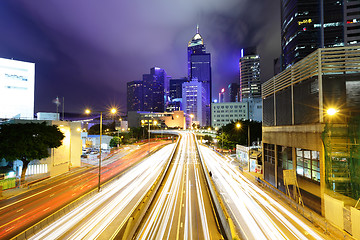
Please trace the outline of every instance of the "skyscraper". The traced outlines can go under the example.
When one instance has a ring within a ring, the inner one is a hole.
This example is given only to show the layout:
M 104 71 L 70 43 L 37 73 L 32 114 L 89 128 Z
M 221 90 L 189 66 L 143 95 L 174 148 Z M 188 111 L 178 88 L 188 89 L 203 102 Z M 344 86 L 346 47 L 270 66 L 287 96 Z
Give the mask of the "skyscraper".
M 241 56 L 239 61 L 240 77 L 240 102 L 247 98 L 260 98 L 261 96 L 260 70 L 260 57 L 256 53 L 256 48 L 251 48 L 241 49 Z
M 186 113 L 189 117 L 189 115 L 193 115 L 194 116 L 193 121 L 197 121 L 200 125 L 201 126 L 205 126 L 206 124 L 206 113 L 205 108 L 206 92 L 202 82 L 194 80 L 195 81 L 186 82 L 182 84 L 182 89 L 183 109 L 184 113 Z
M 356 1 L 344 0 L 281 0 L 281 36 L 283 69 L 295 63 L 311 53 L 318 48 L 327 47 L 344 46 L 344 9 L 343 11 L 344 2 L 354 2 Z
M 345 44 L 360 44 L 360 6 L 359 1 L 351 0 L 347 0 L 343 3 L 345 3 L 344 9 L 345 13 L 344 19 L 346 23 L 345 32 Z
M 165 97 L 166 99 L 165 92 L 166 92 L 165 88 L 167 79 L 165 70 L 157 67 L 155 67 L 150 69 L 150 74 L 144 74 L 143 77 L 143 111 L 156 112 L 163 112 L 165 108 Z
M 128 82 L 127 85 L 127 111 L 142 111 L 143 109 L 143 85 L 141 80 L 135 80 L 137 81 Z
M 189 80 L 201 82 L 203 87 L 205 91 L 205 118 L 204 125 L 210 125 L 211 121 L 210 120 L 211 116 L 210 115 L 211 93 L 212 88 L 211 79 L 211 57 L 210 53 L 206 53 L 206 50 L 202 36 L 199 33 L 199 28 L 197 25 L 197 31 L 193 38 L 189 41 L 188 46 L 188 76 Z

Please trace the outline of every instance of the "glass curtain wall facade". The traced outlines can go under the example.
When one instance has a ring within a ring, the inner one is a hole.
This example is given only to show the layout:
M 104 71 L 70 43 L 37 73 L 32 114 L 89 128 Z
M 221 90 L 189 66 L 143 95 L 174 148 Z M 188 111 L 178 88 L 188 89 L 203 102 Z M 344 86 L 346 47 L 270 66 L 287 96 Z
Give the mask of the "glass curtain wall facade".
M 193 38 L 189 41 L 188 46 L 188 79 L 192 81 L 198 81 L 202 83 L 205 93 L 204 98 L 205 96 L 205 120 L 202 126 L 209 126 L 211 122 L 210 112 L 211 96 L 212 88 L 211 65 L 211 57 L 210 53 L 207 53 L 202 36 L 199 33 L 199 27 L 197 27 L 197 31 Z
M 344 0 L 281 0 L 281 34 L 282 56 L 283 69 L 299 61 L 318 48 L 325 47 L 329 47 L 344 46 L 344 12 L 343 10 Z

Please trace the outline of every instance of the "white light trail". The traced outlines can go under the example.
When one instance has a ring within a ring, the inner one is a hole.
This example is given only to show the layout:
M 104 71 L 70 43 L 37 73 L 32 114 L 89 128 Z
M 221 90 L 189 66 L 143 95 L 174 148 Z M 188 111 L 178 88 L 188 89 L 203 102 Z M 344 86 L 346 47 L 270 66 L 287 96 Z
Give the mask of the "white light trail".
M 138 164 L 113 182 L 102 188 L 102 191 L 91 198 L 58 220 L 48 226 L 29 239 L 56 239 L 60 238 L 65 239 L 96 239 L 104 230 L 132 200 L 136 202 L 135 207 L 143 197 L 146 192 L 163 168 L 166 161 L 174 147 L 174 143 L 163 148 Z M 127 217 L 120 223 L 123 225 Z M 138 195 L 138 199 L 133 198 Z M 131 212 L 129 210 L 128 217 Z M 70 229 L 75 228 L 75 231 Z
M 245 230 L 246 237 L 249 239 L 309 239 L 309 237 L 316 239 L 324 239 L 310 227 L 289 211 L 241 174 L 231 162 L 224 159 L 208 148 L 200 145 L 200 150 L 203 155 L 205 163 L 210 171 L 213 173 L 213 180 L 227 199 L 226 203 L 235 219 L 234 219 L 240 228 Z M 300 229 L 288 220 L 290 219 L 300 226 Z M 275 218 L 278 222 L 273 221 Z M 284 231 L 285 229 L 289 232 Z

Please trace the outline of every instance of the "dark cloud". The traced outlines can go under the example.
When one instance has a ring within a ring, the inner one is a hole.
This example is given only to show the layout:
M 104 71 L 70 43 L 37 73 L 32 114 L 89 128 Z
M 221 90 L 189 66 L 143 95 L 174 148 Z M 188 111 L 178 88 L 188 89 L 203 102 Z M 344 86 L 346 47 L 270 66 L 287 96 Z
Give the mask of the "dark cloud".
M 148 0 L 109 0 L 105 1 L 93 0 L 40 0 L 36 1 L 18 0 L 5 0 L 0 2 L 0 29 L 4 33 L 0 39 L 0 57 L 12 58 L 36 63 L 36 111 L 49 111 L 56 108 L 51 102 L 56 96 L 65 97 L 66 111 L 79 112 L 85 105 L 95 105 L 99 107 L 116 103 L 125 110 L 126 94 L 126 82 L 139 79 L 154 66 L 162 67 L 173 77 L 187 76 L 187 43 L 195 33 L 196 24 L 200 24 L 200 32 L 204 39 L 208 50 L 212 55 L 214 94 L 231 82 L 238 81 L 238 60 L 241 47 L 257 46 L 262 60 L 262 80 L 272 77 L 272 62 L 280 53 L 280 6 L 279 1 L 257 0 Z

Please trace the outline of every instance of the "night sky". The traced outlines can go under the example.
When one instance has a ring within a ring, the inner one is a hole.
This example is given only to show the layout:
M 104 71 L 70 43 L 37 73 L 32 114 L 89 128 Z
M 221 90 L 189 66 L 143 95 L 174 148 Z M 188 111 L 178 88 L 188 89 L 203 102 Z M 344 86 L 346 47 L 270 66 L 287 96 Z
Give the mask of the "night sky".
M 65 97 L 65 112 L 82 112 L 85 107 L 91 107 L 99 110 L 112 105 L 118 106 L 121 111 L 126 111 L 126 82 L 142 79 L 142 74 L 149 73 L 151 67 L 157 66 L 166 70 L 167 74 L 174 78 L 187 77 L 187 44 L 196 32 L 196 25 L 198 24 L 208 52 L 212 54 L 213 96 L 217 96 L 221 88 L 232 82 L 238 82 L 238 62 L 241 47 L 257 46 L 261 59 L 261 78 L 264 82 L 273 76 L 273 59 L 280 56 L 280 0 L 38 0 L 34 1 L 24 0 L 0 0 L 0 57 L 32 62 L 36 63 L 35 90 L 35 111 L 57 111 L 52 99 Z

